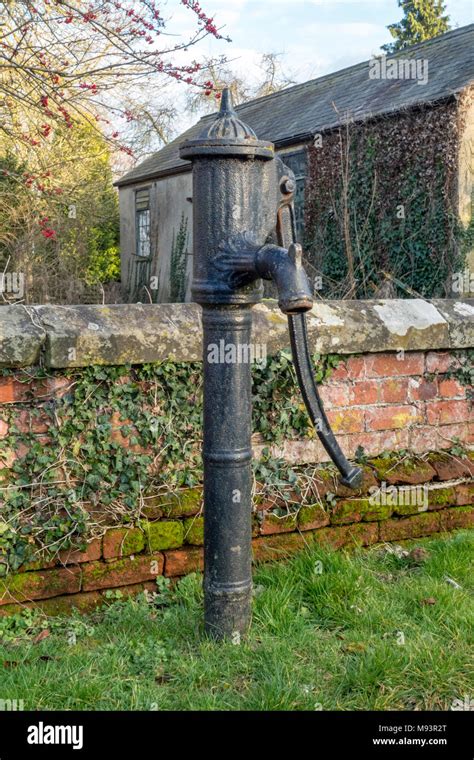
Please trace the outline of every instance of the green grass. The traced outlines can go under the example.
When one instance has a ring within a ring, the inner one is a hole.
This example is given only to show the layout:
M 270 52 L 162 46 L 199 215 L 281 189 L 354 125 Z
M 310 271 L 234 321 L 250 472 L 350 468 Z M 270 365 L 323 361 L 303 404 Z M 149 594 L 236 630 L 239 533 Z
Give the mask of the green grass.
M 223 710 L 379 710 L 448 709 L 453 701 L 474 693 L 472 648 L 473 586 L 472 560 L 474 535 L 464 530 L 446 538 L 420 541 L 423 556 L 398 557 L 380 549 L 347 553 L 313 549 L 290 560 L 261 567 L 255 574 L 254 618 L 248 640 L 240 645 L 214 643 L 203 636 L 201 621 L 202 609 L 201 576 L 187 576 L 172 590 L 166 588 L 151 602 L 143 596 L 115 601 L 91 616 L 49 619 L 36 615 L 0 619 L 0 699 L 24 699 L 24 709 Z M 38 643 L 33 641 L 45 627 L 51 634 Z M 458 582 L 460 589 L 445 581 L 446 576 Z

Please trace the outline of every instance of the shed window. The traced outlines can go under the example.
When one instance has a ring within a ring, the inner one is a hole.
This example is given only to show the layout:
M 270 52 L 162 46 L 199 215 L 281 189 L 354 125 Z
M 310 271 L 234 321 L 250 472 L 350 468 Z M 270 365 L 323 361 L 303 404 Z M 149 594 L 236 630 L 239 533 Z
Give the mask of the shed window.
M 150 222 L 150 196 L 149 189 L 144 189 L 136 191 L 135 198 L 136 230 L 136 252 L 138 256 L 145 257 L 150 257 L 151 253 Z

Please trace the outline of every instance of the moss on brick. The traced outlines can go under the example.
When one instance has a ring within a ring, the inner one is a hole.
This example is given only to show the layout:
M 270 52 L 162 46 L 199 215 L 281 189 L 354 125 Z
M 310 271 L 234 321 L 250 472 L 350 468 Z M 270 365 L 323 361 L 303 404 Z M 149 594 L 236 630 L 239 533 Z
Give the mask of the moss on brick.
M 77 567 L 72 568 L 66 568 L 12 574 L 0 580 L 0 599 L 7 599 L 12 602 L 30 599 L 39 599 L 52 597 L 67 593 L 74 593 L 80 590 L 81 571 Z
M 196 514 L 201 509 L 202 503 L 202 488 L 186 488 L 182 490 L 167 494 L 161 498 L 161 506 L 163 513 L 167 517 L 183 517 Z
M 389 541 L 414 537 L 431 534 L 440 530 L 440 514 L 431 512 L 425 512 L 409 517 L 387 520 L 380 523 L 380 537 L 382 541 Z
M 440 514 L 441 526 L 443 530 L 448 530 L 448 531 L 460 528 L 472 528 L 474 525 L 474 506 L 467 506 L 463 507 L 456 507 L 444 510 Z
M 331 523 L 335 525 L 346 524 L 360 522 L 363 516 L 366 512 L 370 511 L 371 507 L 370 500 L 367 498 L 362 498 L 360 499 L 356 499 L 340 500 L 332 507 L 330 519 Z
M 428 503 L 430 509 L 440 509 L 446 506 L 452 506 L 456 504 L 456 492 L 454 487 L 444 487 L 442 488 L 433 488 L 428 490 Z
M 315 544 L 319 544 L 325 546 L 330 546 L 337 549 L 347 546 L 368 545 L 376 542 L 378 538 L 378 525 L 374 523 L 370 524 L 360 524 L 344 525 L 324 528 L 320 530 L 315 531 L 313 535 L 313 540 Z
M 297 526 L 297 517 L 296 513 L 290 513 L 280 516 L 270 511 L 264 513 L 264 517 L 260 532 L 264 535 L 267 535 L 295 531 Z
M 162 554 L 158 553 L 153 555 L 141 555 L 134 558 L 127 558 L 106 562 L 101 561 L 88 563 L 83 567 L 83 582 L 82 587 L 83 591 L 88 591 L 100 589 L 116 588 L 151 580 L 162 574 L 164 559 Z
M 330 517 L 321 504 L 310 505 L 302 507 L 298 512 L 298 527 L 302 530 L 308 530 L 315 529 L 326 526 L 330 522 Z
M 145 549 L 146 542 L 144 532 L 139 528 L 114 528 L 107 531 L 104 537 L 103 545 L 105 558 L 135 555 L 141 552 Z
M 162 520 L 155 522 L 144 521 L 140 521 L 140 526 L 145 533 L 148 550 L 152 552 L 181 547 L 184 539 L 183 530 L 183 523 L 179 521 L 166 520 Z
M 392 505 L 384 504 L 373 504 L 369 502 L 369 506 L 362 516 L 362 520 L 366 522 L 383 520 L 388 519 L 392 515 L 393 509 Z
M 371 460 L 371 464 L 380 480 L 392 484 L 400 483 L 413 484 L 419 484 L 431 481 L 436 474 L 434 468 L 426 461 L 417 457 L 399 459 L 401 457 L 395 453 L 385 457 L 378 457 Z
M 203 545 L 204 541 L 204 517 L 187 518 L 184 522 L 184 541 L 186 544 L 199 545 Z

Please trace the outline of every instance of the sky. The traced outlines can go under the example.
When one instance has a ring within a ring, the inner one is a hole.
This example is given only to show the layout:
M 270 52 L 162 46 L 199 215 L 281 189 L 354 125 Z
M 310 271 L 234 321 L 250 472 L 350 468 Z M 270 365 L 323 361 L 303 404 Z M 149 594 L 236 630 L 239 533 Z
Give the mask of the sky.
M 298 82 L 321 76 L 367 59 L 379 51 L 381 45 L 392 40 L 386 26 L 401 19 L 402 11 L 395 0 L 201 0 L 202 7 L 232 39 L 231 43 L 213 40 L 204 43 L 200 48 L 207 55 L 225 55 L 233 61 L 232 68 L 251 78 L 258 74 L 257 66 L 261 54 L 268 52 L 280 53 L 291 78 Z M 452 28 L 474 22 L 474 0 L 447 0 L 446 7 Z M 170 11 L 175 8 L 173 23 L 177 22 L 176 13 L 186 26 L 192 23 L 192 13 L 174 0 L 167 5 Z

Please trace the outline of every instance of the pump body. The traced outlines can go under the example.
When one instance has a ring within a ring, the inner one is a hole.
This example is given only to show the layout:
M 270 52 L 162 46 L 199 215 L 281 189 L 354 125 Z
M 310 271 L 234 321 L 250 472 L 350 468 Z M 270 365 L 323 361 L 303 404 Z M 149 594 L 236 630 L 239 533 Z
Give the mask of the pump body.
M 203 432 L 204 496 L 204 595 L 206 631 L 215 638 L 232 637 L 236 640 L 247 631 L 251 617 L 252 579 L 251 569 L 252 461 L 251 438 L 251 347 L 252 308 L 263 296 L 262 278 L 273 280 L 278 290 L 279 306 L 290 320 L 290 336 L 297 375 L 308 411 L 320 438 L 342 473 L 344 483 L 355 487 L 360 479 L 360 471 L 348 463 L 335 440 L 321 405 L 312 374 L 306 337 L 304 312 L 312 308 L 312 292 L 302 265 L 301 247 L 295 243 L 292 210 L 293 176 L 274 153 L 273 144 L 259 140 L 248 126 L 239 120 L 231 105 L 229 91 L 224 90 L 219 114 L 197 139 L 185 142 L 180 149 L 181 157 L 193 161 L 193 248 L 194 264 L 192 290 L 193 300 L 202 305 L 204 394 Z

